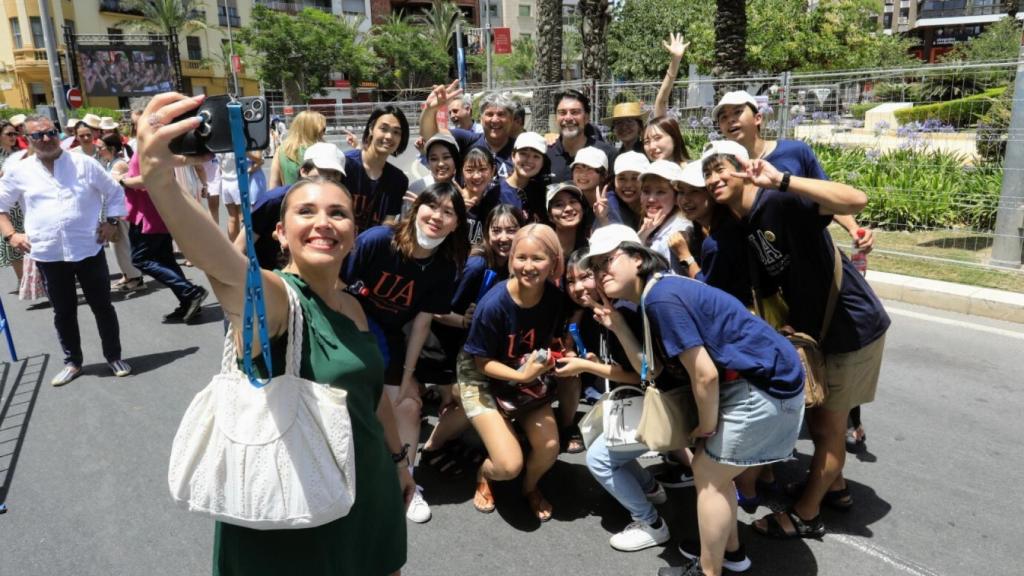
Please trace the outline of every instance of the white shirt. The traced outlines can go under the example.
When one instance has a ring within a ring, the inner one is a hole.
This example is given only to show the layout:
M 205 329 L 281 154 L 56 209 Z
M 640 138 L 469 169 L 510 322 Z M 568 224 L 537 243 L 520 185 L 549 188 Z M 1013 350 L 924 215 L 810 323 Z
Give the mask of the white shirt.
M 647 238 L 646 244 L 649 248 L 665 257 L 670 263 L 673 270 L 678 271 L 681 267 L 673 251 L 669 246 L 669 240 L 673 233 L 678 232 L 689 234 L 693 227 L 692 223 L 686 218 L 680 214 L 676 213 L 658 229 Z
M 25 231 L 31 246 L 31 255 L 34 260 L 44 262 L 76 262 L 96 255 L 102 248 L 102 244 L 97 242 L 97 229 L 102 217 L 121 217 L 127 214 L 123 189 L 103 168 L 97 161 L 82 154 L 62 153 L 54 162 L 54 170 L 52 174 L 35 155 L 19 162 L 0 179 L 0 212 L 6 212 L 17 202 L 23 207 Z

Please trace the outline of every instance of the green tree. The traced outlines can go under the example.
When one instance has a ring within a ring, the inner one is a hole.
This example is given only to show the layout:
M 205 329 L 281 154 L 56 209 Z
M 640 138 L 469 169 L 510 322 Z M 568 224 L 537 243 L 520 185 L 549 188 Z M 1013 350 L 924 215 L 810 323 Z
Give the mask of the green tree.
M 371 28 L 369 42 L 370 46 L 379 59 L 376 75 L 382 88 L 402 90 L 433 85 L 447 80 L 449 63 L 448 53 L 430 38 L 424 28 L 413 24 L 403 13 L 389 15 L 385 20 Z
M 1017 59 L 1021 40 L 1021 24 L 1014 18 L 1003 18 L 987 27 L 982 34 L 956 46 L 941 59 L 946 62 L 953 62 L 968 61 L 972 62 L 989 61 L 1013 61 Z
M 714 22 L 715 38 L 715 59 L 714 72 L 717 77 L 740 76 L 746 75 L 747 70 L 747 0 L 717 0 Z
M 608 0 L 579 0 L 578 9 L 580 14 L 579 23 L 579 28 L 582 47 L 582 65 L 584 78 L 601 80 L 607 78 L 607 46 L 606 37 L 607 27 L 610 20 L 610 8 Z
M 691 44 L 686 53 L 682 66 L 684 70 L 688 63 L 695 63 L 703 69 L 708 71 L 713 58 L 713 29 L 714 3 L 697 0 L 626 0 L 616 4 L 607 37 L 609 60 L 612 74 L 617 78 L 635 80 L 653 80 L 663 77 L 668 63 L 668 57 L 660 43 L 672 33 L 682 33 Z
M 425 28 L 425 34 L 435 42 L 446 54 L 451 50 L 457 25 L 461 23 L 465 28 L 466 24 L 465 16 L 454 3 L 443 0 L 433 0 L 431 7 L 413 18 L 413 22 Z
M 495 54 L 492 58 L 492 73 L 496 82 L 505 82 L 528 81 L 533 80 L 534 76 L 536 59 L 536 45 L 531 37 L 520 37 L 512 42 L 512 54 Z M 486 56 L 481 54 L 467 56 L 468 67 L 472 70 L 486 70 Z
M 537 18 L 538 38 L 536 49 L 536 78 L 539 83 L 549 85 L 557 83 L 561 80 L 562 68 L 562 48 L 563 34 L 561 0 L 537 0 L 538 12 Z M 548 131 L 549 117 L 553 109 L 551 89 L 536 89 L 534 93 L 531 106 L 533 130 L 543 132 Z
M 319 93 L 329 84 L 331 72 L 343 73 L 354 83 L 369 76 L 377 61 L 366 45 L 357 41 L 357 22 L 342 19 L 319 10 L 308 8 L 293 16 L 257 5 L 253 8 L 251 25 L 241 29 L 236 37 L 239 42 L 248 48 L 259 78 L 269 85 L 282 87 L 287 102 L 304 102 Z
M 142 19 L 128 19 L 118 22 L 118 26 L 122 26 L 133 29 L 138 29 L 161 34 L 169 34 L 172 29 L 180 33 L 185 33 L 208 28 L 205 19 L 205 13 L 199 10 L 205 8 L 205 3 L 201 0 L 128 0 L 125 5 L 127 9 L 140 13 Z

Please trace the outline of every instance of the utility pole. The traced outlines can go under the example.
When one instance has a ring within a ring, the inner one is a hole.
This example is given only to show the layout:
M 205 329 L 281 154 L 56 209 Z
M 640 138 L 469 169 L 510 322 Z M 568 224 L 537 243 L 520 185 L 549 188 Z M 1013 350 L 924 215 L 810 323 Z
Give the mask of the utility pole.
M 62 128 L 67 125 L 68 112 L 66 106 L 63 81 L 60 72 L 56 40 L 50 11 L 49 0 L 38 0 L 40 18 L 42 23 L 44 42 L 53 95 L 53 103 L 56 108 L 58 117 L 58 126 Z
M 486 63 L 487 85 L 488 90 L 493 89 L 492 72 L 491 35 L 491 29 L 490 12 L 491 0 L 480 0 L 484 10 L 484 21 L 485 21 L 483 33 L 486 58 Z
M 1024 104 L 1021 100 L 1024 95 L 1024 42 L 1019 50 L 1014 89 L 1014 95 L 1005 154 L 1002 186 L 994 234 L 992 255 L 990 263 L 997 266 L 1016 268 L 1021 267 L 1024 244 L 1024 180 L 1021 175 L 1024 170 Z
M 229 43 L 229 50 L 230 52 L 228 65 L 231 72 L 233 83 L 233 87 L 231 91 L 233 96 L 237 96 L 239 90 L 237 74 L 235 66 L 235 55 L 232 36 L 232 31 L 229 11 L 228 8 L 227 0 L 224 0 L 224 12 L 227 25 L 227 32 Z

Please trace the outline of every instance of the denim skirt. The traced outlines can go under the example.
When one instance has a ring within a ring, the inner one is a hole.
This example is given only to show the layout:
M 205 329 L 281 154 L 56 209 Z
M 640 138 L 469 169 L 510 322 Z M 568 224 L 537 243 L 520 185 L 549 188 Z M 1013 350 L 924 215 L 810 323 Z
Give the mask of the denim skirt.
M 792 398 L 782 399 L 774 397 L 743 379 L 721 384 L 719 399 L 719 420 L 716 434 L 705 440 L 704 450 L 709 457 L 724 464 L 747 467 L 781 461 L 791 456 L 799 433 L 804 411 L 804 396 L 802 392 Z

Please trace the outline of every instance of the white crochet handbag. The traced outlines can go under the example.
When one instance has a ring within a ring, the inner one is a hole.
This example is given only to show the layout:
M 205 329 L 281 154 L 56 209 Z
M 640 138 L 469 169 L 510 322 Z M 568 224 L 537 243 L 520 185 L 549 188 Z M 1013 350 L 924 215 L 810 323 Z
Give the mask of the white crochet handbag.
M 174 500 L 187 509 L 227 523 L 263 530 L 311 528 L 346 516 L 354 502 L 356 485 L 352 428 L 344 390 L 302 379 L 300 373 L 304 323 L 301 307 L 293 288 L 285 281 L 289 300 L 289 324 L 285 374 L 258 388 L 236 366 L 236 349 L 230 330 L 226 339 L 221 372 L 193 399 L 182 420 L 173 442 L 168 473 L 169 489 Z

